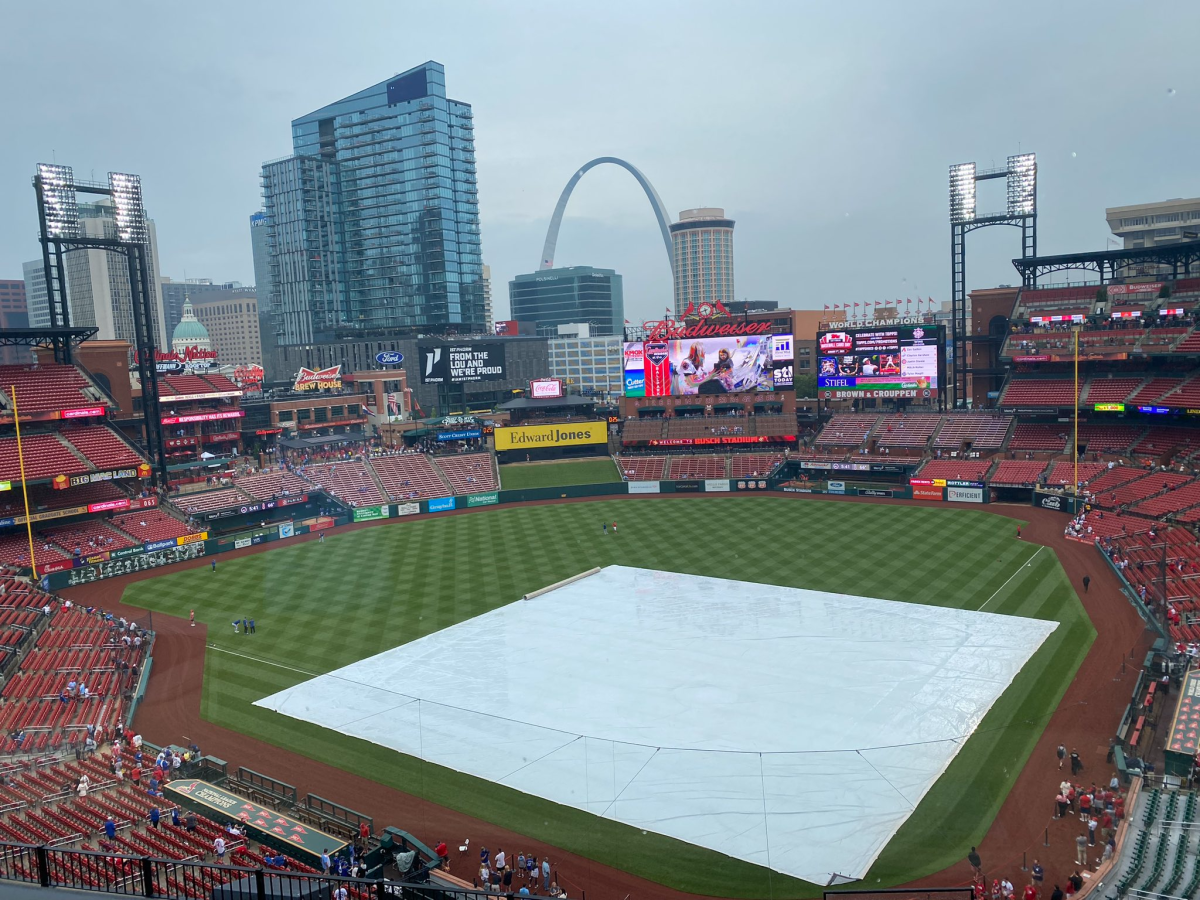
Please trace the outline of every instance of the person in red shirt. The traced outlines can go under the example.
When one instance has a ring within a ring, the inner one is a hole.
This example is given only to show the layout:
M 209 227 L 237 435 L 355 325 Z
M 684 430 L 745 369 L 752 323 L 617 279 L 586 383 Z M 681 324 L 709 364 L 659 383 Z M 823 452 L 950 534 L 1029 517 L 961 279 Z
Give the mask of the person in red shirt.
M 1090 812 L 1091 806 L 1091 794 L 1084 792 L 1079 797 L 1080 817 L 1082 821 L 1086 821 Z
M 131 780 L 136 784 L 140 784 L 142 773 L 140 768 L 135 764 L 130 771 Z
M 446 858 L 448 854 L 447 845 L 445 841 L 441 841 L 435 848 L 435 852 L 438 857 L 442 859 Z

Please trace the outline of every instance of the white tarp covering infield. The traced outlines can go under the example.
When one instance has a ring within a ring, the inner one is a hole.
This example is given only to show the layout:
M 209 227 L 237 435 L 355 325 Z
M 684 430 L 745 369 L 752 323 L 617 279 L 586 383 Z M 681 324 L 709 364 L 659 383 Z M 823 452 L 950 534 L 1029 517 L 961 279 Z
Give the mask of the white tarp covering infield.
M 528 601 L 519 601 L 259 700 L 255 704 L 552 801 L 679 839 L 821 884 L 838 875 L 861 878 L 1014 677 L 1058 623 L 991 614 L 625 567 L 614 566 Z

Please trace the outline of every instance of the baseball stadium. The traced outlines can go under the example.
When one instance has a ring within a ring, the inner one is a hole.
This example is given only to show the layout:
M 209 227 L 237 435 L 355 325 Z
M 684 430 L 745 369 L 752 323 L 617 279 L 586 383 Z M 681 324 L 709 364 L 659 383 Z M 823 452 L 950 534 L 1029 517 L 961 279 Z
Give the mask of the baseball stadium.
M 141 242 L 81 236 L 57 222 L 67 175 L 46 165 L 36 178 L 52 324 L 0 330 L 7 363 L 0 366 L 0 878 L 34 885 L 177 898 L 547 896 L 577 898 L 971 898 L 1200 896 L 1197 792 L 1200 628 L 1200 239 L 1158 247 L 1014 259 L 1021 286 L 957 292 L 947 309 L 886 303 L 732 312 L 719 300 L 632 327 L 615 340 L 620 397 L 585 396 L 552 370 L 545 339 L 523 333 L 404 337 L 279 351 L 288 377 L 222 365 L 187 301 L 169 349 L 159 342 Z M 71 325 L 54 258 L 87 242 L 127 256 L 135 340 L 99 340 L 95 328 Z M 1006 224 L 1033 227 L 1020 196 L 1033 155 L 1009 159 L 1018 197 Z M 952 228 L 980 225 L 953 192 L 965 176 L 952 169 Z M 1088 283 L 1043 286 L 1050 272 L 1088 272 Z M 120 176 L 97 191 L 129 197 Z

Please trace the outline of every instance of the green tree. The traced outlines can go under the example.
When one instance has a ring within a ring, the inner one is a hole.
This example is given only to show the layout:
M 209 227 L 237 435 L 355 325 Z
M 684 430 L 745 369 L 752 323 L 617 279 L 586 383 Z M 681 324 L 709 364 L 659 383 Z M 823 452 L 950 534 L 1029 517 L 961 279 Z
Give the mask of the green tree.
M 817 375 L 806 373 L 794 376 L 794 384 L 797 397 L 813 399 L 817 397 Z

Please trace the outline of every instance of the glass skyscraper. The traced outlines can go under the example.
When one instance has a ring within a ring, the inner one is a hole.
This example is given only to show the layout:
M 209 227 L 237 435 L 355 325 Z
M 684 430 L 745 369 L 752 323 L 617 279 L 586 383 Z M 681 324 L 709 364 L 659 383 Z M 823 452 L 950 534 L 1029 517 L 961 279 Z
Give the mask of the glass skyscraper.
M 622 277 L 613 270 L 581 266 L 539 270 L 535 273 L 517 275 L 509 284 L 510 312 L 512 320 L 534 323 L 541 335 L 557 336 L 557 326 L 575 323 L 588 323 L 593 335 L 622 335 L 624 322 Z
M 486 326 L 471 105 L 446 98 L 444 67 L 432 61 L 292 121 L 293 156 L 263 165 L 263 191 L 270 257 L 271 311 L 278 324 L 282 345 L 330 340 L 346 330 L 412 329 L 424 332 L 483 333 Z

